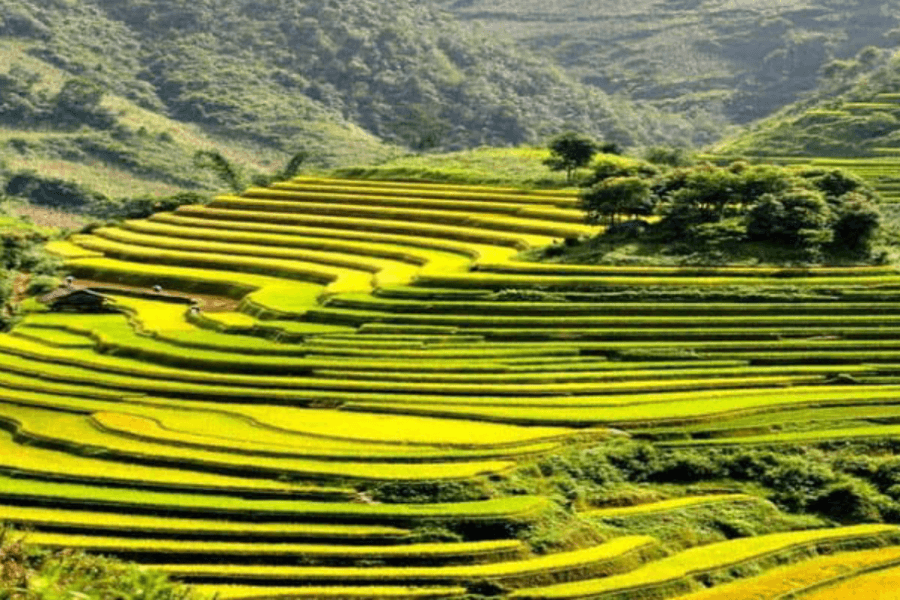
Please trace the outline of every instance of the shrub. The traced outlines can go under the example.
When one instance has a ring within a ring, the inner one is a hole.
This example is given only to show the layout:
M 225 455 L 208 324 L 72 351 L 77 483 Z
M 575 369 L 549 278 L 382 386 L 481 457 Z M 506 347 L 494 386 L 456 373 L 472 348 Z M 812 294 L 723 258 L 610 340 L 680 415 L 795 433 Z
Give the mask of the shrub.
M 45 275 L 41 275 L 36 277 L 32 277 L 28 284 L 27 291 L 28 295 L 38 295 L 50 292 L 59 287 L 60 280 L 56 277 Z
M 877 492 L 860 482 L 850 481 L 843 481 L 829 486 L 820 494 L 809 503 L 808 508 L 842 523 L 879 522 L 883 519 L 878 507 Z
M 124 600 L 186 600 L 197 597 L 188 587 L 172 582 L 162 573 L 141 569 L 136 566 L 113 559 L 69 551 L 50 551 L 35 549 L 20 540 L 12 540 L 8 530 L 0 534 L 0 597 L 12 599 L 45 600 L 56 600 L 60 598 L 79 598 L 83 600 L 105 600 L 114 598 Z

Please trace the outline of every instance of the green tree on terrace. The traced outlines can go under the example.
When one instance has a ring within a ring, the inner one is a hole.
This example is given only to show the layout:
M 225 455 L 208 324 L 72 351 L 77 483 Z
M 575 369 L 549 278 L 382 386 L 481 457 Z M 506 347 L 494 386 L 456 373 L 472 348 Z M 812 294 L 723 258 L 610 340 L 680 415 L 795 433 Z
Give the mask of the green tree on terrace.
M 586 167 L 599 149 L 597 143 L 588 137 L 578 133 L 569 131 L 561 134 L 552 139 L 548 145 L 551 156 L 543 161 L 553 171 L 566 171 L 567 181 L 572 181 L 573 175 L 576 169 Z
M 706 163 L 693 166 L 662 170 L 653 165 L 619 157 L 603 157 L 581 193 L 581 206 L 589 223 L 606 222 L 614 226 L 620 216 L 646 214 L 655 207 L 662 218 L 647 231 L 656 241 L 674 244 L 689 253 L 701 252 L 721 255 L 740 250 L 745 242 L 765 243 L 783 253 L 786 259 L 810 261 L 826 254 L 867 258 L 881 221 L 878 195 L 857 176 L 835 169 L 830 170 L 769 165 L 752 165 L 741 160 L 724 167 Z
M 639 177 L 616 177 L 605 179 L 583 191 L 580 197 L 582 207 L 586 214 L 587 222 L 593 224 L 600 223 L 605 219 L 611 225 L 615 225 L 617 215 L 644 215 L 651 214 L 654 206 L 651 187 L 649 182 Z

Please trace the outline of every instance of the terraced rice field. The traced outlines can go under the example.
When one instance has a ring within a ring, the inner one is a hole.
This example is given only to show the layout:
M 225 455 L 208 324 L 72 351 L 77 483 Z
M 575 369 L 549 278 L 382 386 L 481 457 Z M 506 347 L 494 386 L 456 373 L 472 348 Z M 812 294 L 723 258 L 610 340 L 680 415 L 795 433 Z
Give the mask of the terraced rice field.
M 797 582 L 825 581 L 835 568 L 817 553 L 845 549 L 861 565 L 887 565 L 897 558 L 898 530 L 887 526 L 842 527 L 740 539 L 664 557 L 657 539 L 624 535 L 568 552 L 534 555 L 516 535 L 561 508 L 546 498 L 526 495 L 432 504 L 377 502 L 359 491 L 375 483 L 418 485 L 474 480 L 510 471 L 522 462 L 610 435 L 611 426 L 662 445 L 777 445 L 785 442 L 900 438 L 900 299 L 900 273 L 889 267 L 798 269 L 713 268 L 709 269 L 563 267 L 515 262 L 519 250 L 593 232 L 581 222 L 574 193 L 463 186 L 299 178 L 282 184 L 105 228 L 53 245 L 77 278 L 119 286 L 106 292 L 118 310 L 110 314 L 30 313 L 0 344 L 0 520 L 25 531 L 34 544 L 114 554 L 152 565 L 220 597 L 439 598 L 483 591 L 486 581 L 508 596 L 526 598 L 672 597 L 698 591 L 699 583 L 797 560 Z M 750 500 L 743 496 L 707 496 L 586 512 L 581 518 L 602 520 Z M 228 297 L 227 311 L 199 310 L 166 291 Z M 435 526 L 457 537 L 452 542 L 422 539 Z

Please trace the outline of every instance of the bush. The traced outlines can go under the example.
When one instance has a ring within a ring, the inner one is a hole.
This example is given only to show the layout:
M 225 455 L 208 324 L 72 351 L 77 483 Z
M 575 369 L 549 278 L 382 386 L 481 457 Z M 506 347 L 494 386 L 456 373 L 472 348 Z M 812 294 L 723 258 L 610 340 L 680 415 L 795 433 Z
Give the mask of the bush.
M 688 451 L 675 451 L 663 457 L 652 476 L 654 480 L 659 481 L 678 483 L 689 483 L 720 478 L 724 476 L 726 471 L 724 467 L 715 457 Z
M 824 491 L 808 504 L 809 509 L 820 513 L 841 523 L 880 522 L 882 518 L 879 506 L 878 494 L 871 488 L 859 482 L 843 481 L 827 487 Z
M 28 283 L 27 292 L 30 295 L 41 295 L 52 291 L 58 288 L 60 284 L 59 278 L 46 275 L 39 275 L 41 276 L 32 277 Z
M 171 582 L 164 574 L 139 568 L 135 565 L 108 558 L 88 555 L 71 551 L 49 551 L 32 548 L 20 540 L 13 541 L 9 529 L 0 533 L 0 597 L 34 600 L 57 600 L 61 598 L 79 598 L 83 600 L 188 600 L 197 597 L 188 587 Z
M 851 192 L 841 197 L 840 203 L 835 211 L 836 218 L 832 227 L 833 233 L 833 244 L 836 250 L 848 252 L 859 255 L 868 255 L 871 250 L 871 243 L 881 223 L 881 214 L 876 205 L 862 195 L 855 192 Z
M 375 501 L 390 503 L 434 503 L 457 502 L 484 500 L 488 497 L 482 487 L 475 482 L 461 481 L 426 481 L 404 482 L 387 482 L 374 485 L 367 492 Z

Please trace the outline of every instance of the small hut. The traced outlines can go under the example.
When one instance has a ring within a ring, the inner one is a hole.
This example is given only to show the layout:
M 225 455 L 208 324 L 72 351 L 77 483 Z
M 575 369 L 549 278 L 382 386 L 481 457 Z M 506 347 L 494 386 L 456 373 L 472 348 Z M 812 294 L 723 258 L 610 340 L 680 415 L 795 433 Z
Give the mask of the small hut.
M 115 311 L 114 301 L 102 293 L 86 288 L 61 287 L 38 298 L 39 302 L 48 306 L 52 312 L 102 313 Z

